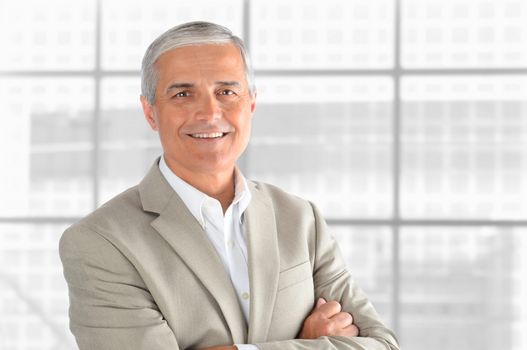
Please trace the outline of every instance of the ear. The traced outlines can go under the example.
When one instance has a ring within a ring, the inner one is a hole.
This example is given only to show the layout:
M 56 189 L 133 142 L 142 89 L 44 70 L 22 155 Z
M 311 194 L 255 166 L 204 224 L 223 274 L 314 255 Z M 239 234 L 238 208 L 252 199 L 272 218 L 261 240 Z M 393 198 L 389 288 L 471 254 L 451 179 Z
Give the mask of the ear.
M 153 107 L 148 101 L 145 96 L 141 95 L 140 98 L 144 115 L 146 120 L 150 126 L 154 131 L 158 131 L 158 128 Z
M 256 106 L 256 99 L 257 93 L 256 91 L 252 94 L 251 103 L 251 113 L 254 113 Z

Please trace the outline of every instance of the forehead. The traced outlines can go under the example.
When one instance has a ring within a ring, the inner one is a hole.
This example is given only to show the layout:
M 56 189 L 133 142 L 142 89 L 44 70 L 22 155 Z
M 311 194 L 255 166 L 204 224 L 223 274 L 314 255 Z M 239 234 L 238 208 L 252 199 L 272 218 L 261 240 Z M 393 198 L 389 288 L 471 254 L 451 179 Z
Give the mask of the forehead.
M 225 44 L 190 45 L 173 49 L 162 54 L 158 59 L 155 64 L 159 77 L 160 81 L 176 79 L 180 80 L 204 78 L 209 77 L 214 79 L 223 76 L 227 78 L 243 77 L 245 72 L 243 60 L 239 48 L 230 42 Z

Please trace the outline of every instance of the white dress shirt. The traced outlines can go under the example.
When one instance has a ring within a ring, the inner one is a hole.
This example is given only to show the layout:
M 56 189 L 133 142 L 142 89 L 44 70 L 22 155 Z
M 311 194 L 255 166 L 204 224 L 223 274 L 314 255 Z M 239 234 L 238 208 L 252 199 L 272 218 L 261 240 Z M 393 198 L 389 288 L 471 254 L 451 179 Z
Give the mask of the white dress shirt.
M 160 171 L 168 182 L 203 228 L 206 234 L 218 253 L 226 270 L 229 274 L 244 314 L 246 325 L 249 321 L 250 309 L 250 293 L 246 236 L 242 226 L 243 214 L 248 206 L 251 199 L 251 194 L 248 188 L 246 180 L 236 166 L 234 171 L 235 187 L 235 194 L 232 202 L 224 213 L 219 201 L 203 193 L 178 177 L 167 165 L 162 155 L 159 164 Z M 235 344 L 239 350 L 258 350 L 257 346 L 250 344 Z

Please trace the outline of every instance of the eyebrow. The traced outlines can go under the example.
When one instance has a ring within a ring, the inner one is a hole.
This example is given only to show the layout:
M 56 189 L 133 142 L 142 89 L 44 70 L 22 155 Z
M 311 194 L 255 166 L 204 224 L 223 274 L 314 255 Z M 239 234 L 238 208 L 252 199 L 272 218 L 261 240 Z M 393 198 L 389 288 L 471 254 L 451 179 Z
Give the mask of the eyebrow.
M 241 84 L 237 81 L 216 81 L 215 84 L 218 85 L 232 86 L 241 87 Z
M 171 90 L 181 88 L 190 88 L 194 86 L 194 84 L 190 83 L 172 83 L 166 90 L 166 92 L 169 92 Z
M 172 83 L 166 90 L 167 93 L 174 89 L 185 88 L 191 88 L 195 86 L 195 84 L 191 83 Z M 232 86 L 241 87 L 241 84 L 237 81 L 215 81 L 214 85 L 228 86 Z

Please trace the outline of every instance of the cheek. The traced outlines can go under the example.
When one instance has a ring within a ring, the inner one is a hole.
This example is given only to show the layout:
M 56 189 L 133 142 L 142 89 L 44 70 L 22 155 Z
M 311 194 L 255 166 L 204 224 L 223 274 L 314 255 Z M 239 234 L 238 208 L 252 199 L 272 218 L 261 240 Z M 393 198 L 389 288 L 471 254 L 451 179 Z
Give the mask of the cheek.
M 173 123 L 169 123 L 165 122 L 160 124 L 158 134 L 159 132 L 159 138 L 162 145 L 165 149 L 171 149 L 169 148 L 179 147 L 178 144 L 181 144 L 182 140 L 182 137 L 180 133 L 180 128 Z
M 250 138 L 252 126 L 251 120 L 252 122 L 251 116 L 248 116 L 241 120 L 239 124 L 240 137 L 244 148 L 248 143 Z
M 181 116 L 186 114 L 181 112 L 181 111 L 173 109 L 165 108 L 160 118 L 158 118 L 159 122 L 158 124 L 161 133 L 165 135 L 170 135 L 174 136 L 178 134 L 184 121 Z

